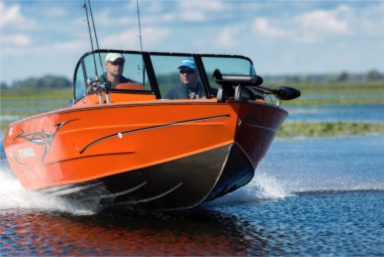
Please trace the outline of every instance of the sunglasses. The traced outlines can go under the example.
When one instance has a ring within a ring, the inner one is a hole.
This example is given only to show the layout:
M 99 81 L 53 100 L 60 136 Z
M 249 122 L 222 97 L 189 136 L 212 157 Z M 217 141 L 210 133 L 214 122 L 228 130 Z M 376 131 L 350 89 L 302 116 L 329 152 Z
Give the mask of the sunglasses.
M 124 65 L 124 61 L 115 61 L 114 62 L 110 62 L 112 65 L 117 66 L 115 65 L 122 66 Z
M 194 74 L 195 72 L 195 70 L 189 69 L 183 69 L 178 72 L 181 74 Z

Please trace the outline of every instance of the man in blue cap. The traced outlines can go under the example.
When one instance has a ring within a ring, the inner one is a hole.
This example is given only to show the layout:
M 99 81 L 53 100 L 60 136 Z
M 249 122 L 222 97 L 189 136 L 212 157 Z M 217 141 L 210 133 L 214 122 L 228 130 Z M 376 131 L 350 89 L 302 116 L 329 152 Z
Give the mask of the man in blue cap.
M 193 58 L 187 58 L 182 60 L 179 67 L 178 66 L 179 72 L 180 83 L 175 87 L 168 91 L 162 98 L 169 99 L 187 99 L 206 98 L 205 94 L 204 89 L 201 84 L 197 79 L 196 68 L 195 63 Z

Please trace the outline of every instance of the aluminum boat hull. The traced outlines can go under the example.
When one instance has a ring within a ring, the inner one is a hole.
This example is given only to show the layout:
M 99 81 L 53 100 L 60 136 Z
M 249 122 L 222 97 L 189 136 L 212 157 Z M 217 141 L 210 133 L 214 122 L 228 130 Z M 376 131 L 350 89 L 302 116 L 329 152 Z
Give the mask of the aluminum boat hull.
M 187 100 L 160 100 L 145 98 L 141 101 L 111 104 L 89 104 L 92 100 L 81 102 L 72 107 L 30 117 L 10 125 L 4 141 L 7 158 L 12 170 L 26 189 L 86 201 L 96 201 L 102 206 L 110 207 L 129 206 L 162 209 L 183 209 L 195 207 L 205 201 L 213 200 L 247 184 L 252 178 L 258 163 L 265 154 L 277 131 L 287 114 L 283 109 L 264 103 L 253 101 L 217 103 L 215 99 Z

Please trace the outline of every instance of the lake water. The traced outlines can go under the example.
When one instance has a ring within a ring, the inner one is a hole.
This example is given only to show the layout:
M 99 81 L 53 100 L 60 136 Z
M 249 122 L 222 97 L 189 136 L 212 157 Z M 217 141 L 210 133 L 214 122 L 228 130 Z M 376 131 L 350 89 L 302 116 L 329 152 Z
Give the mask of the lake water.
M 319 139 L 306 139 L 276 140 L 258 168 L 254 179 L 245 187 L 225 197 L 192 211 L 179 213 L 128 213 L 96 213 L 91 210 L 76 208 L 69 203 L 35 194 L 24 192 L 15 178 L 3 167 L 0 173 L 0 251 L 2 256 L 68 256 L 81 255 L 104 256 L 136 256 L 140 255 L 165 256 L 185 255 L 192 256 L 241 256 L 246 255 L 299 256 L 384 256 L 384 136 L 354 136 Z
M 339 121 L 354 122 L 384 122 L 384 117 L 383 112 L 384 108 L 384 104 L 344 104 L 340 105 L 334 104 L 336 105 L 305 106 L 288 106 L 287 108 L 289 115 L 287 122 L 293 121 L 316 122 L 326 121 L 331 122 Z

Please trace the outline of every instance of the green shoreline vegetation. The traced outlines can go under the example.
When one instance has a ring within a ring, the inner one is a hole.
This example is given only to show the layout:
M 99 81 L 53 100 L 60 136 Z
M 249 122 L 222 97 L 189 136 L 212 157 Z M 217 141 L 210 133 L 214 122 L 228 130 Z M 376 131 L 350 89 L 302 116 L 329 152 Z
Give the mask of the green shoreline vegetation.
M 1 94 L 1 100 L 9 101 L 14 100 L 26 100 L 31 101 L 36 100 L 71 100 L 73 96 L 72 89 L 64 88 L 60 89 L 55 89 L 33 90 L 24 90 L 6 91 L 2 91 Z
M 315 106 L 326 105 L 330 105 L 357 104 L 384 104 L 384 96 L 383 98 L 379 97 L 373 97 L 371 98 L 337 98 L 315 99 L 298 99 L 291 101 L 287 101 L 283 103 L 283 105 L 290 106 Z
M 384 123 L 372 123 L 350 122 L 288 122 L 283 124 L 277 134 L 277 138 L 285 138 L 308 137 L 328 137 L 344 135 L 357 135 L 380 134 L 384 134 Z

